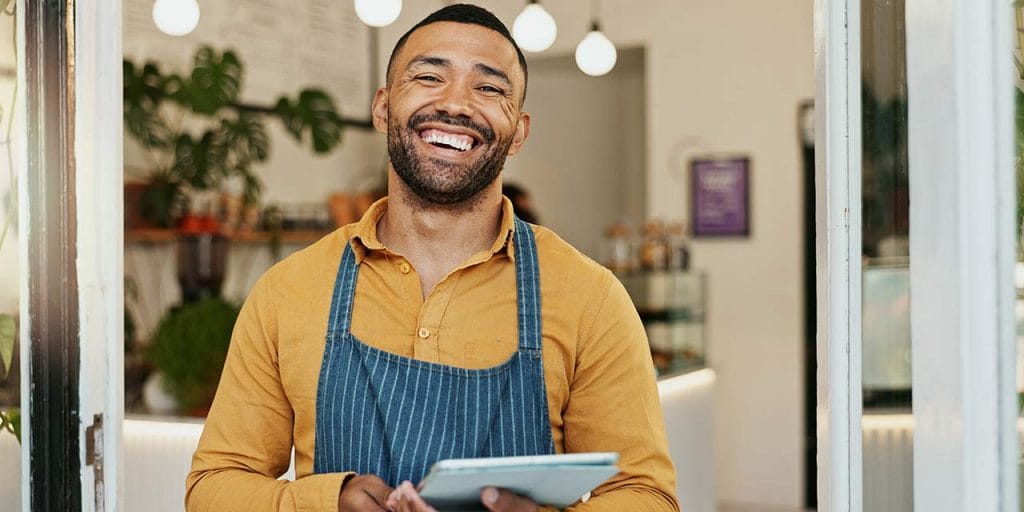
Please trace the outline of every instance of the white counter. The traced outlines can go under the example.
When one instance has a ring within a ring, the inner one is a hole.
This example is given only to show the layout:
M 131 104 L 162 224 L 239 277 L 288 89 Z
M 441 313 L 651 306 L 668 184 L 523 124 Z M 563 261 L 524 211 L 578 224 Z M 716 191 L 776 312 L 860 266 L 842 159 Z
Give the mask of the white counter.
M 125 511 L 145 510 L 151 512 L 180 512 L 183 506 L 185 478 L 189 470 L 192 455 L 202 430 L 202 420 L 186 419 L 159 420 L 136 417 L 124 422 L 124 467 Z M 671 455 L 676 464 L 678 477 L 677 490 L 683 510 L 687 512 L 714 512 L 714 491 L 712 411 L 712 392 L 715 374 L 709 369 L 691 373 L 659 381 L 659 388 L 665 415 Z M 19 460 L 18 446 L 12 436 L 0 435 L 0 493 L 0 502 L 11 505 L 10 510 L 20 510 L 18 497 L 20 473 L 18 465 L 6 462 Z M 291 469 L 283 478 L 295 478 Z

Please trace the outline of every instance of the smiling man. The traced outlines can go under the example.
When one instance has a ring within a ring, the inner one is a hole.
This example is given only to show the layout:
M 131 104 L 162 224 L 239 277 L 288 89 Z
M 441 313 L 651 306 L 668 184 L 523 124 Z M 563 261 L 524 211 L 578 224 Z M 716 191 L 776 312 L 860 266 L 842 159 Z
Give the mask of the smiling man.
M 593 492 L 589 501 L 570 507 L 573 511 L 678 510 L 654 374 L 644 330 L 627 294 L 614 276 L 547 230 L 515 219 L 511 203 L 501 195 L 501 172 L 506 158 L 518 152 L 529 135 L 531 118 L 524 110 L 528 66 L 505 26 L 487 10 L 461 3 L 443 8 L 417 24 L 398 41 L 389 61 L 386 86 L 377 91 L 373 104 L 373 125 L 388 136 L 389 197 L 373 205 L 360 222 L 344 227 L 271 268 L 254 286 L 236 325 L 224 373 L 188 477 L 186 504 L 189 511 L 434 511 L 414 490 L 431 465 L 440 459 L 600 451 L 619 452 L 621 472 Z M 501 489 L 484 489 L 480 503 L 492 511 L 532 511 L 550 508 Z M 293 448 L 297 481 L 276 480 L 288 467 Z

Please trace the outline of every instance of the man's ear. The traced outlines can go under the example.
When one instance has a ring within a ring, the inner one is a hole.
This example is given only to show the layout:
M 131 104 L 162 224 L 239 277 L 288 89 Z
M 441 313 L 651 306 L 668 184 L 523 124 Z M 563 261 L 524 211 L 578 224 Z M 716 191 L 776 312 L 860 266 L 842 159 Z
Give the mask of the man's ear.
M 382 87 L 376 91 L 372 104 L 372 118 L 373 124 L 376 130 L 381 133 L 387 134 L 388 128 L 388 92 L 386 88 Z
M 525 142 L 528 137 L 530 130 L 530 124 L 531 118 L 529 113 L 522 112 L 518 121 L 515 134 L 512 143 L 509 148 L 508 155 L 510 156 L 517 153 Z

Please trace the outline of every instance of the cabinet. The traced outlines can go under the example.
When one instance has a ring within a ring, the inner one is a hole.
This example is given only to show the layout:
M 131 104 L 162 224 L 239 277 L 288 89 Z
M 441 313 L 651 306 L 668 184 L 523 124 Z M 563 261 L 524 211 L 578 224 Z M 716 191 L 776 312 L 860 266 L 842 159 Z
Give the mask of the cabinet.
M 706 275 L 702 272 L 664 270 L 660 271 L 642 271 L 617 274 L 633 301 L 644 325 L 650 345 L 653 360 L 659 375 L 681 373 L 705 367 L 705 338 L 704 323 L 706 304 Z

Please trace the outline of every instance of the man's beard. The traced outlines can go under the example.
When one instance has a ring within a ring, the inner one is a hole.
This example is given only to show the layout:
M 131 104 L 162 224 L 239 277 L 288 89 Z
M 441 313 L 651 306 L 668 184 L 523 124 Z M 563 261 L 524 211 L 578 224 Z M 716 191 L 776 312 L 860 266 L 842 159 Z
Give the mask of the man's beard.
M 426 202 L 438 205 L 451 205 L 465 202 L 473 198 L 497 178 L 502 169 L 512 142 L 511 136 L 506 140 L 498 139 L 492 130 L 463 117 L 452 117 L 442 113 L 432 115 L 420 114 L 411 117 L 404 127 L 395 122 L 388 130 L 388 151 L 391 162 L 398 176 L 411 191 Z M 416 141 L 420 137 L 414 127 L 426 122 L 435 122 L 472 129 L 483 139 L 474 145 L 488 145 L 487 151 L 483 153 L 474 161 L 461 164 L 417 154 Z

